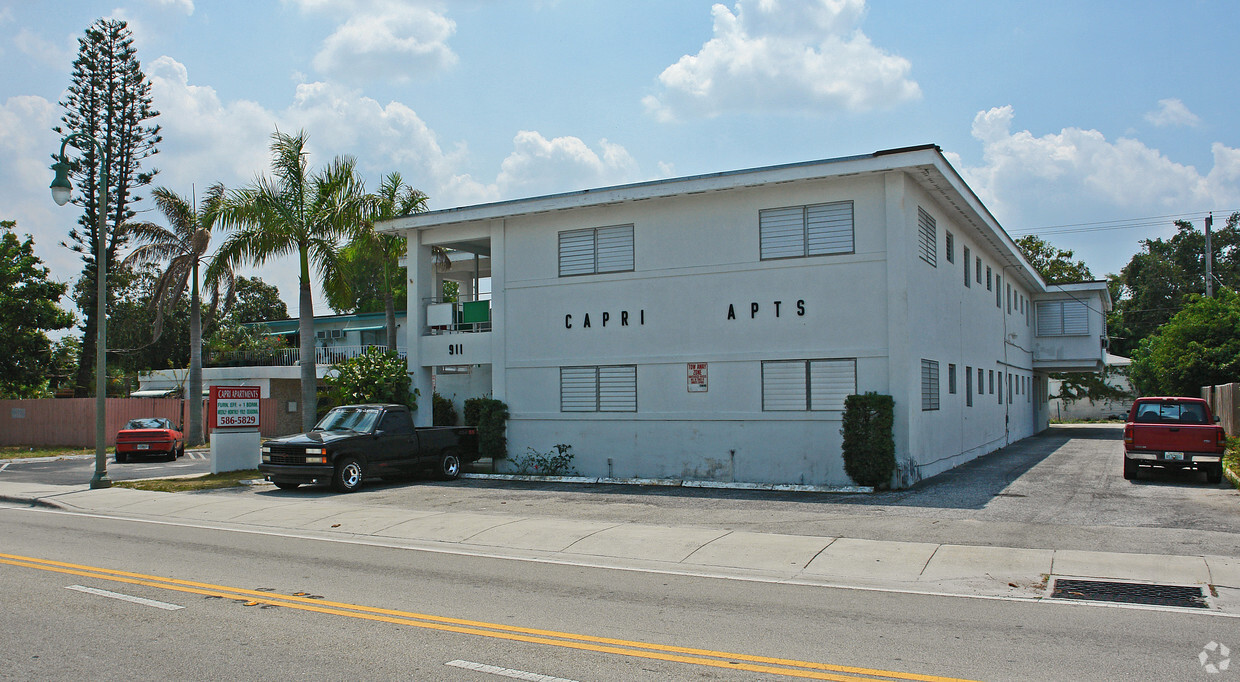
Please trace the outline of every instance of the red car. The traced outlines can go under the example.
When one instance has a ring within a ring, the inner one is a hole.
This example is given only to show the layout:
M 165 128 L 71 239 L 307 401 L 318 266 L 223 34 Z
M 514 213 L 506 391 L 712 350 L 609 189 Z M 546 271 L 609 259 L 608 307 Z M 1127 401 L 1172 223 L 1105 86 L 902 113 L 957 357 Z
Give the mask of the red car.
M 130 420 L 117 434 L 115 461 L 119 463 L 125 463 L 135 456 L 158 456 L 172 462 L 184 453 L 184 434 L 166 418 L 155 417 Z

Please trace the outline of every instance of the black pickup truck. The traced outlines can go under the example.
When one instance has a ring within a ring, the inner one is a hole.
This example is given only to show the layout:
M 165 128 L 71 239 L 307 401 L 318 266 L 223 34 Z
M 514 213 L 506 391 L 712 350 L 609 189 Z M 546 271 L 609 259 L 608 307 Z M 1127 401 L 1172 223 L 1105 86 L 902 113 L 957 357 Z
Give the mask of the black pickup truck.
M 478 460 L 477 430 L 473 427 L 414 427 L 411 414 L 407 406 L 396 404 L 368 404 L 336 407 L 329 411 L 310 432 L 268 440 L 262 444 L 260 471 L 280 489 L 293 489 L 304 483 L 329 483 L 338 493 L 358 490 L 366 478 L 408 476 L 420 473 L 433 473 L 446 480 L 457 478 L 462 464 Z

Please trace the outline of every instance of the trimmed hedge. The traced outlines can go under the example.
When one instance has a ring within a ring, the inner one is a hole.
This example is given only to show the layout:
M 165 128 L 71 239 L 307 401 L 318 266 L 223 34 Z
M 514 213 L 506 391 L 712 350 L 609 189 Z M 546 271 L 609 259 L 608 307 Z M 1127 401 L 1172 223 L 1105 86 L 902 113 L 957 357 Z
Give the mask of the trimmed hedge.
M 432 394 L 433 418 L 433 424 L 436 426 L 456 426 L 458 416 L 452 401 L 436 392 Z
M 472 398 L 465 401 L 463 406 L 465 425 L 478 427 L 479 449 L 481 456 L 499 459 L 507 457 L 506 430 L 506 422 L 509 415 L 507 406 L 502 401 L 490 398 Z
M 843 437 L 843 456 L 846 473 L 859 485 L 888 488 L 896 468 L 893 431 L 894 413 L 894 400 L 892 396 L 869 392 L 862 395 L 851 395 L 846 398 L 841 433 Z

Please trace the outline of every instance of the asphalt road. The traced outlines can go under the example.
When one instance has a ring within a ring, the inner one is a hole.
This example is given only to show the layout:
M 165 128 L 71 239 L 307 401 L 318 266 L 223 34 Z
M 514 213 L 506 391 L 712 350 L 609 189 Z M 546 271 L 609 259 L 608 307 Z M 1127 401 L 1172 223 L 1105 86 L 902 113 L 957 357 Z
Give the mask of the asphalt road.
M 7 480 L 65 485 L 88 484 L 95 471 L 94 455 L 23 460 L 0 460 L 0 478 Z M 174 462 L 167 462 L 142 459 L 121 464 L 116 463 L 110 455 L 107 460 L 107 471 L 109 479 L 116 481 L 207 473 L 211 470 L 210 461 L 207 452 L 188 452 Z
M 898 592 L 783 585 L 487 558 L 382 547 L 358 542 L 314 540 L 0 506 L 0 589 L 5 679 L 336 679 L 505 680 L 461 665 L 574 680 L 759 680 L 783 678 L 789 669 L 821 679 L 886 679 L 911 674 L 986 680 L 1227 679 L 1203 672 L 1197 657 L 1211 640 L 1236 647 L 1236 620 L 1207 613 L 975 599 Z

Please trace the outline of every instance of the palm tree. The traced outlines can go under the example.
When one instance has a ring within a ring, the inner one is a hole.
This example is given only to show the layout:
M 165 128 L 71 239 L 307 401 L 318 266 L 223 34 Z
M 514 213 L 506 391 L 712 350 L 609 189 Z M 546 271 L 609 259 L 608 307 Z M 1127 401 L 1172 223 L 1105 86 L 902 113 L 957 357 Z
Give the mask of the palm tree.
M 191 315 L 190 319 L 189 422 L 186 444 L 192 446 L 202 443 L 202 335 L 199 267 L 205 258 L 225 190 L 221 183 L 208 188 L 201 210 L 168 188 L 160 187 L 153 191 L 152 198 L 167 220 L 169 228 L 148 222 L 128 223 L 125 229 L 139 245 L 122 261 L 125 265 L 166 262 L 167 266 L 156 282 L 151 301 L 156 313 L 153 325 L 152 342 L 160 337 L 165 313 L 173 309 L 180 300 L 188 284 L 190 291 Z M 222 286 L 225 308 L 233 297 L 234 278 L 231 267 L 221 267 L 203 285 L 211 294 L 209 309 L 213 315 L 220 302 Z
M 310 174 L 305 152 L 306 136 L 304 130 L 293 136 L 277 131 L 272 136 L 271 152 L 273 177 L 259 177 L 250 186 L 229 192 L 220 210 L 221 224 L 236 229 L 225 241 L 207 272 L 210 277 L 218 267 L 247 264 L 261 266 L 269 259 L 296 254 L 299 262 L 299 300 L 300 370 L 303 428 L 310 431 L 316 422 L 317 384 L 314 350 L 314 314 L 311 287 L 312 269 L 318 272 L 321 282 L 336 281 L 340 243 L 355 234 L 364 216 L 364 189 L 356 174 L 356 162 L 352 157 L 339 156 L 317 174 Z
M 375 222 L 426 211 L 427 196 L 422 192 L 404 184 L 402 176 L 395 171 L 384 178 L 378 193 L 369 197 L 366 220 L 362 223 L 362 230 L 355 242 L 363 247 L 378 251 L 382 258 L 384 283 L 383 296 L 385 307 L 385 323 L 388 349 L 395 351 L 397 344 L 393 291 L 394 274 L 392 265 L 396 260 L 397 254 L 405 248 L 405 238 L 399 235 L 378 233 L 375 229 Z M 437 262 L 450 264 L 443 249 L 436 247 L 434 255 Z

